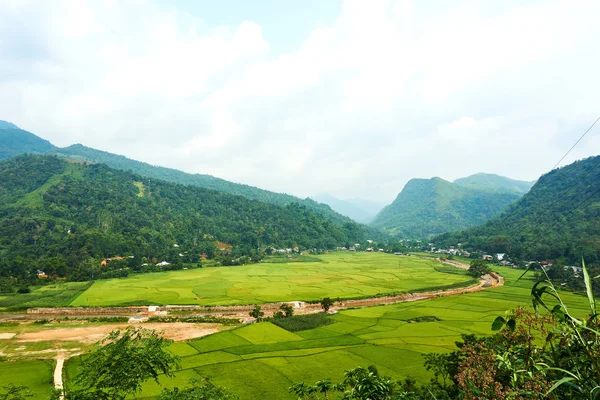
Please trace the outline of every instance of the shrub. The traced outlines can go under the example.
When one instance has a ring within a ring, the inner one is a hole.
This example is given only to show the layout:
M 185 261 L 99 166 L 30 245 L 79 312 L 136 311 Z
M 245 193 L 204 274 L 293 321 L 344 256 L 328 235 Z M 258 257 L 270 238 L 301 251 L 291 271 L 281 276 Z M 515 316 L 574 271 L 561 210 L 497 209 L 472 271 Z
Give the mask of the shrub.
M 321 313 L 315 313 L 317 314 L 297 315 L 286 318 L 277 318 L 272 320 L 271 322 L 276 325 L 291 332 L 294 332 L 312 329 L 335 322 L 328 315 Z

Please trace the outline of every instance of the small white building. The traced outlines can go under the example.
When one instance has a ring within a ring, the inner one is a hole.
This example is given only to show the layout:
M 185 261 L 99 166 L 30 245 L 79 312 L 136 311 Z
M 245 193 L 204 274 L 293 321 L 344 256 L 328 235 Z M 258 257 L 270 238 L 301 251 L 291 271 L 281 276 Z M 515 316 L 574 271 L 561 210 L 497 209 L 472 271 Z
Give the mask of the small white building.
M 162 266 L 160 267 L 169 265 L 171 264 L 165 261 L 163 261 L 155 265 L 158 266 Z

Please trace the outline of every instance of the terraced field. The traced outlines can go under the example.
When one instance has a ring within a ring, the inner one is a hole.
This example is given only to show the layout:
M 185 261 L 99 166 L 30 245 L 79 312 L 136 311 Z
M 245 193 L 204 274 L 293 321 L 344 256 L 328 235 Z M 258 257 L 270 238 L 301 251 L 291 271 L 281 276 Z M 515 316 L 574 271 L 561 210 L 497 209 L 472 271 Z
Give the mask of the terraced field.
M 16 386 L 27 386 L 33 396 L 32 399 L 46 400 L 50 398 L 52 392 L 53 372 L 55 365 L 54 360 L 26 360 L 22 361 L 0 361 L 0 393 L 5 393 L 1 388 L 11 382 Z
M 243 399 L 293 399 L 287 390 L 291 384 L 301 381 L 312 382 L 324 378 L 341 379 L 345 369 L 374 364 L 383 373 L 399 379 L 411 375 L 421 381 L 429 380 L 430 375 L 423 367 L 423 353 L 453 351 L 462 333 L 491 334 L 490 326 L 495 317 L 518 306 L 530 304 L 529 291 L 533 283 L 530 279 L 515 282 L 521 271 L 504 268 L 496 268 L 506 279 L 505 286 L 474 293 L 422 301 L 344 311 L 331 317 L 335 322 L 315 329 L 291 333 L 268 322 L 251 325 L 184 343 L 173 344 L 170 351 L 181 356 L 181 369 L 173 379 L 161 379 L 162 384 L 168 386 L 184 386 L 190 378 L 210 375 L 217 384 L 228 387 Z M 570 306 L 570 310 L 582 315 L 587 311 L 583 297 L 565 293 L 564 298 Z M 144 398 L 151 398 L 160 392 L 160 387 L 152 382 L 144 387 Z M 434 316 L 440 319 L 434 322 L 410 322 L 414 317 Z M 73 376 L 77 367 L 77 359 L 68 362 L 68 373 Z
M 380 253 L 334 253 L 322 256 L 320 262 L 276 263 L 261 263 L 244 266 L 208 268 L 138 275 L 127 278 L 98 281 L 72 302 L 71 306 L 103 306 L 165 304 L 230 305 L 302 300 L 317 300 L 324 297 L 341 298 L 367 297 L 385 293 L 412 292 L 469 282 L 469 278 L 463 274 L 444 273 L 440 262 L 413 257 L 392 255 Z

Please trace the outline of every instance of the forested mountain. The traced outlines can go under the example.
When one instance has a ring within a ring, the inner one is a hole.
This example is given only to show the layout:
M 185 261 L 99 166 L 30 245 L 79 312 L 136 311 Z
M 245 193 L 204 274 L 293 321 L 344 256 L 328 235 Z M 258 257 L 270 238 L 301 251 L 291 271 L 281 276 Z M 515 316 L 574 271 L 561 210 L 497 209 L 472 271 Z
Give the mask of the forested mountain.
M 507 252 L 513 257 L 528 260 L 556 260 L 574 265 L 580 265 L 582 255 L 588 263 L 600 262 L 600 156 L 585 159 L 559 169 L 554 170 L 541 177 L 528 194 L 518 203 L 496 218 L 481 226 L 460 232 L 448 233 L 435 239 L 436 244 L 444 245 L 460 243 L 467 247 L 492 252 Z
M 49 142 L 29 132 L 22 130 L 15 125 L 5 121 L 0 121 L 0 160 L 7 159 L 23 153 L 44 153 L 53 150 L 54 146 Z
M 143 176 L 181 184 L 198 186 L 244 197 L 251 199 L 282 206 L 294 203 L 299 203 L 326 216 L 339 225 L 349 222 L 350 218 L 343 216 L 331 209 L 328 205 L 319 203 L 309 198 L 303 199 L 290 195 L 268 191 L 247 185 L 232 182 L 205 174 L 190 174 L 177 170 L 148 164 L 130 159 L 126 157 L 76 144 L 65 148 L 57 148 L 49 142 L 19 128 L 14 124 L 4 121 L 0 121 L 0 160 L 10 158 L 20 154 L 31 153 L 46 153 L 80 161 L 105 164 L 112 168 L 133 172 Z
M 316 201 L 328 205 L 336 212 L 349 217 L 358 222 L 365 223 L 369 223 L 383 207 L 383 205 L 379 206 L 377 203 L 359 199 L 342 200 L 328 194 L 320 194 L 312 197 L 311 198 Z
M 498 214 L 519 198 L 519 194 L 507 192 L 497 192 L 489 190 L 476 190 L 435 177 L 430 179 L 413 179 L 408 182 L 392 204 L 385 207 L 375 218 L 371 226 L 382 229 L 391 234 L 401 237 L 410 238 L 426 237 L 450 231 L 463 229 L 483 223 Z
M 17 157 L 0 163 L 0 275 L 21 276 L 38 268 L 61 275 L 75 274 L 80 269 L 106 257 L 132 255 L 139 259 L 177 261 L 179 252 L 198 254 L 213 252 L 217 241 L 233 246 L 232 257 L 256 253 L 257 249 L 269 246 L 281 247 L 320 248 L 324 249 L 364 240 L 365 227 L 353 222 L 336 225 L 322 215 L 296 203 L 285 206 L 277 206 L 199 187 L 166 182 L 111 168 L 101 164 L 82 165 L 51 156 L 26 156 Z
M 288 194 L 277 193 L 247 185 L 232 182 L 209 175 L 201 174 L 190 174 L 174 169 L 151 165 L 146 163 L 133 160 L 126 157 L 90 148 L 80 144 L 76 144 L 68 147 L 57 149 L 53 154 L 79 160 L 105 164 L 112 168 L 133 172 L 142 176 L 188 185 L 192 185 L 215 190 L 221 192 L 242 196 L 246 198 L 272 204 L 283 206 L 294 203 L 299 203 L 310 209 L 321 213 L 340 225 L 351 220 L 335 212 L 327 205 L 318 203 L 308 198 L 302 199 Z
M 531 182 L 516 180 L 494 174 L 478 173 L 464 178 L 460 178 L 452 182 L 458 185 L 473 189 L 482 190 L 487 190 L 496 192 L 524 194 L 528 192 L 534 184 L 536 182 Z

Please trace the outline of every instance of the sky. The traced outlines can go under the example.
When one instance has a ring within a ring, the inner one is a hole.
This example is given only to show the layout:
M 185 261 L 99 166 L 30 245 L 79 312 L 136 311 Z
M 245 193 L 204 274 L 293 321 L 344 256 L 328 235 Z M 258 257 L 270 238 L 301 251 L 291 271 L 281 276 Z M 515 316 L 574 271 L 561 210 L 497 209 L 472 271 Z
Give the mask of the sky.
M 516 179 L 533 180 L 551 168 L 600 114 L 600 54 L 598 50 L 600 1 L 464 1 L 354 0 L 252 1 L 52 0 L 0 0 L 0 117 L 63 147 L 78 143 L 154 164 L 218 177 L 300 197 L 327 192 L 339 198 L 361 198 L 390 203 L 409 179 L 438 176 L 450 180 L 480 172 L 496 173 Z M 600 126 L 595 127 L 562 164 L 600 153 Z

